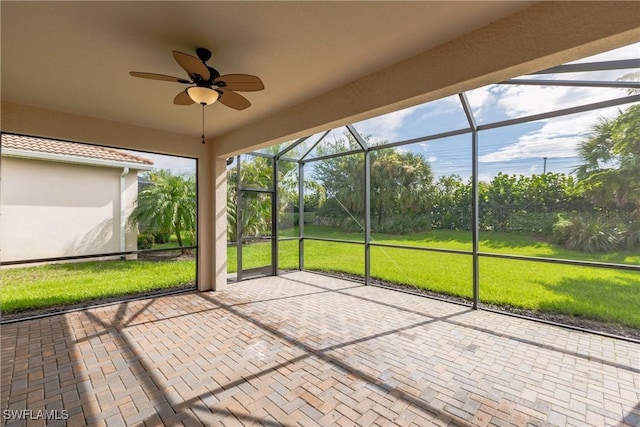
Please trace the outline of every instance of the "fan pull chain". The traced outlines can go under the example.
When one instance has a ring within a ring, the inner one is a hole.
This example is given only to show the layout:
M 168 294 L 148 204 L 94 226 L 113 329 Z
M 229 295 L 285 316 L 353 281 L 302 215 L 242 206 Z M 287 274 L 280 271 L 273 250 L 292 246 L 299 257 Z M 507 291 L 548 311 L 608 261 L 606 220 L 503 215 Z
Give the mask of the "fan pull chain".
M 205 114 L 204 109 L 205 105 L 204 103 L 200 104 L 202 105 L 202 144 L 205 144 L 204 127 L 204 118 Z

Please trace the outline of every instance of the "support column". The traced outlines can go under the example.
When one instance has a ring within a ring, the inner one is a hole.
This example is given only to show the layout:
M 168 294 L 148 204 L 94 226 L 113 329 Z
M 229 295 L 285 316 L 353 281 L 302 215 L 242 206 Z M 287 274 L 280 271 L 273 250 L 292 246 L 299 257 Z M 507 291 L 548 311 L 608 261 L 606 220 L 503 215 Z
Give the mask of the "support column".
M 214 232 L 213 227 L 214 210 L 213 207 L 213 178 L 211 159 L 209 155 L 197 159 L 196 182 L 197 186 L 196 190 L 197 196 L 197 242 L 198 246 L 196 279 L 197 289 L 201 291 L 207 291 L 213 289 L 214 277 L 212 267 L 215 261 L 215 248 L 212 236 Z
M 226 239 L 227 218 L 226 205 L 227 182 L 226 159 L 213 157 L 212 150 L 208 156 L 198 159 L 198 169 L 197 173 L 198 183 L 197 193 L 198 197 L 198 242 L 197 287 L 199 291 L 222 290 L 227 284 L 227 262 Z
M 226 288 L 227 284 L 227 169 L 226 158 L 214 158 L 214 177 L 215 183 L 214 192 L 214 215 L 211 219 L 214 224 L 215 253 L 214 262 L 215 268 L 214 275 L 213 290 L 222 290 Z

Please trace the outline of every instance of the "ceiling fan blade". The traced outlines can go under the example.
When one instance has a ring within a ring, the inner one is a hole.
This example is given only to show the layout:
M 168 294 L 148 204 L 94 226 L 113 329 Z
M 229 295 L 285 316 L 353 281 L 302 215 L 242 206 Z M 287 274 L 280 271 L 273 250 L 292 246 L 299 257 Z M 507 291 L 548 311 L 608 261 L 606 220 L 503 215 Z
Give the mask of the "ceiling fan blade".
M 179 105 L 190 105 L 194 103 L 194 102 L 189 96 L 186 91 L 181 91 L 174 99 L 174 104 Z
M 244 97 L 236 93 L 231 90 L 221 88 L 217 90 L 223 93 L 222 94 L 219 99 L 219 102 L 231 108 L 238 110 L 243 110 L 249 107 L 252 104 Z
M 197 58 L 191 55 L 176 51 L 173 51 L 174 58 L 183 69 L 188 73 L 191 78 L 195 80 L 195 76 L 198 75 L 205 81 L 210 79 L 210 73 L 206 65 Z
M 258 91 L 264 89 L 264 83 L 256 76 L 244 74 L 228 74 L 219 77 L 214 80 L 214 84 L 220 84 L 223 88 L 236 91 Z
M 174 82 L 183 83 L 192 83 L 186 79 L 160 74 L 130 71 L 130 76 L 136 77 L 157 80 Z

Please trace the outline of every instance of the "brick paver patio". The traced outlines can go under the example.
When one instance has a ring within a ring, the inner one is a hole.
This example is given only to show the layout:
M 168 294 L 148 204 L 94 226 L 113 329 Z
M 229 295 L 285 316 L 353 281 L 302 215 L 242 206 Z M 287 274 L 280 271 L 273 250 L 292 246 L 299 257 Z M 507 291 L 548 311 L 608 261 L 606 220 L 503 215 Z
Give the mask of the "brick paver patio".
M 384 289 L 302 272 L 242 282 L 223 292 L 202 293 L 194 292 L 124 303 L 2 326 L 2 384 L 3 422 L 7 425 L 44 425 L 43 417 L 69 417 L 66 421 L 49 420 L 47 425 L 268 425 L 382 425 L 480 425 L 636 426 L 640 425 L 640 345 L 569 330 Z

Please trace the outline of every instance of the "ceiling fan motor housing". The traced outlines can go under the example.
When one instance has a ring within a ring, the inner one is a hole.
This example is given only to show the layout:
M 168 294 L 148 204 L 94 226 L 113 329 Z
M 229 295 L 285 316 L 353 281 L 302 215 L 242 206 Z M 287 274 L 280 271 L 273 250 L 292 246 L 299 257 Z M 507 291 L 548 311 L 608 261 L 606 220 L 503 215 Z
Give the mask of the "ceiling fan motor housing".
M 200 48 L 196 48 L 196 53 L 198 57 L 203 63 L 209 60 L 212 56 L 211 51 L 205 48 L 199 47 Z
M 197 86 L 211 88 L 214 84 L 214 80 L 220 77 L 220 73 L 215 69 L 207 65 L 206 62 L 210 59 L 212 55 L 211 51 L 205 48 L 200 47 L 196 48 L 196 52 L 197 56 L 207 68 L 210 74 L 209 79 L 205 80 L 198 74 L 195 75 L 194 82 Z M 223 84 L 219 86 L 224 86 L 224 82 Z
M 210 77 L 209 81 L 204 82 L 210 86 L 214 84 L 214 80 L 220 77 L 220 73 L 215 69 L 211 67 L 207 66 L 208 69 L 210 73 Z M 219 82 L 215 84 L 221 86 L 225 86 L 224 82 Z M 218 84 L 221 83 L 223 84 Z

